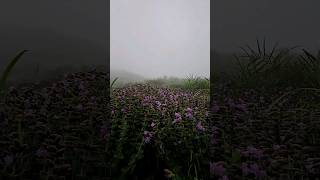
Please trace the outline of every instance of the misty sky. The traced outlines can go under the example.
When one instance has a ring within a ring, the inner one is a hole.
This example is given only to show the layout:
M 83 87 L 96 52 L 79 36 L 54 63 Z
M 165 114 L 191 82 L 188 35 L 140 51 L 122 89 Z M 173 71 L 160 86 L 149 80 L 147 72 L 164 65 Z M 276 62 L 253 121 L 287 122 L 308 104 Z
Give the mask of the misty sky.
M 212 12 L 212 35 L 214 48 L 221 51 L 229 51 L 234 52 L 240 46 L 247 44 L 254 45 L 256 37 L 262 39 L 264 35 L 271 44 L 277 41 L 284 46 L 290 46 L 301 45 L 312 50 L 317 50 L 320 46 L 320 25 L 318 21 L 320 17 L 320 0 L 210 0 L 169 0 L 111 0 L 111 66 L 124 68 L 152 76 L 157 76 L 167 74 L 183 76 L 190 73 L 201 72 L 209 73 L 209 9 L 209 2 L 213 5 Z M 0 11 L 0 69 L 21 49 L 31 49 L 30 53 L 24 57 L 23 61 L 19 62 L 17 68 L 25 68 L 29 62 L 31 72 L 36 61 L 50 66 L 68 63 L 105 64 L 107 53 L 105 49 L 107 45 L 107 13 L 106 0 L 1 0 Z
M 122 69 L 137 73 L 152 78 L 166 75 L 169 76 L 186 77 L 192 74 L 195 75 L 209 77 L 210 71 L 210 0 L 111 0 L 111 25 L 110 34 L 111 58 L 110 67 L 116 69 Z
M 107 13 L 106 0 L 11 0 L 1 0 L 0 7 L 0 72 L 4 65 L 20 51 L 24 49 L 30 50 L 17 65 L 13 74 L 25 77 L 25 72 L 33 72 L 39 62 L 41 70 L 45 72 L 47 68 L 54 68 L 58 66 L 73 65 L 71 66 L 84 64 L 88 65 L 105 64 L 107 55 L 106 49 L 107 45 Z
M 267 44 L 270 48 L 277 41 L 284 47 L 300 45 L 312 51 L 318 50 L 320 46 L 320 22 L 319 24 L 320 13 L 319 9 L 320 5 L 320 0 L 213 0 L 213 25 L 213 41 L 215 50 L 232 52 L 239 50 L 238 46 L 244 46 L 245 44 L 249 44 L 255 46 L 255 39 L 259 38 L 261 41 L 265 35 Z

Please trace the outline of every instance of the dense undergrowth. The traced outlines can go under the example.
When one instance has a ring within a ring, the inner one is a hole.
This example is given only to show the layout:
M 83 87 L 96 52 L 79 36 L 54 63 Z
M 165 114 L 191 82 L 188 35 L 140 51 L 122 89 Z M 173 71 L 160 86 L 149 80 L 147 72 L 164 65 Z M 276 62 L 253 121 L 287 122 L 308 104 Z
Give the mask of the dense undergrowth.
M 216 178 L 243 179 L 318 179 L 320 175 L 320 156 L 319 152 L 320 146 L 320 85 L 320 56 L 313 55 L 304 49 L 299 53 L 292 51 L 298 47 L 278 49 L 276 44 L 269 53 L 263 41 L 263 46 L 257 40 L 257 49 L 247 46 L 242 49 L 244 53 L 235 55 L 238 70 L 231 73 L 214 73 L 214 80 L 211 113 L 211 127 L 213 132 L 212 145 L 213 152 L 212 157 L 211 171 Z M 242 110 L 242 112 L 235 111 Z
M 289 54 L 293 49 L 273 49 L 269 52 L 257 42 L 257 51 L 250 47 L 243 48 L 244 54 L 236 55 L 239 70 L 234 73 L 214 74 L 213 83 L 212 105 L 209 109 L 209 83 L 207 79 L 189 77 L 184 80 L 170 79 L 158 79 L 138 84 L 116 87 L 117 81 L 108 82 L 106 74 L 98 71 L 84 72 L 68 74 L 60 80 L 38 86 L 31 86 L 15 88 L 3 88 L 3 96 L 0 108 L 0 173 L 1 179 L 159 179 L 221 179 L 286 179 L 290 180 L 303 179 L 320 179 L 320 115 L 319 58 L 303 49 L 301 54 Z
M 175 178 L 202 177 L 210 172 L 202 167 L 207 167 L 209 154 L 208 149 L 209 134 L 206 130 L 208 125 L 208 106 L 209 102 L 208 95 L 204 92 L 200 91 L 196 92 L 186 92 L 179 90 L 174 90 L 167 88 L 159 88 L 148 85 L 139 84 L 122 89 L 115 89 L 113 93 L 112 106 L 112 132 L 110 138 L 113 148 L 113 153 L 115 158 L 113 162 L 113 170 L 115 177 L 121 177 L 127 179 L 143 179 L 153 177 L 164 178 L 164 170 L 167 169 L 176 174 Z

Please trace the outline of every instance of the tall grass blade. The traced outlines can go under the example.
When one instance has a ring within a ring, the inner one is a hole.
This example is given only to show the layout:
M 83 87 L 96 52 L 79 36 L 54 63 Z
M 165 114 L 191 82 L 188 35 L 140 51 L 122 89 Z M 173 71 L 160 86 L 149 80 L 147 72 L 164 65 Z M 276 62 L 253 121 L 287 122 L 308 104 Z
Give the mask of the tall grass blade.
M 263 56 L 266 56 L 266 49 L 265 38 L 264 36 L 263 45 Z
M 259 54 L 261 55 L 261 52 L 259 40 L 258 39 L 256 40 Z
M 18 61 L 22 56 L 24 54 L 28 51 L 30 50 L 24 50 L 20 52 L 19 52 L 14 59 L 12 59 L 10 63 L 9 63 L 1 77 L 0 82 L 0 92 L 3 91 L 4 91 L 7 79 L 8 79 L 10 73 Z
M 110 87 L 112 88 L 115 83 L 119 78 L 117 76 L 112 82 Z

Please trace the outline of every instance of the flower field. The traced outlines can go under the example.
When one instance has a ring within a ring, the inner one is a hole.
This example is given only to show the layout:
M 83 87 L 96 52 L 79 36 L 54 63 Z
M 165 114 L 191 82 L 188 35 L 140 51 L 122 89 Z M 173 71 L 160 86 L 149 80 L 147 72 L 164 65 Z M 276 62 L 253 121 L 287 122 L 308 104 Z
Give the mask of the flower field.
M 97 71 L 68 74 L 59 81 L 47 84 L 43 88 L 41 85 L 14 87 L 8 89 L 1 102 L 0 116 L 1 136 L 0 160 L 1 179 L 14 179 L 19 178 L 30 179 L 138 179 L 176 177 L 201 177 L 205 174 L 209 175 L 208 168 L 204 169 L 208 164 L 209 151 L 208 118 L 209 90 L 183 91 L 178 89 L 160 88 L 144 84 L 138 84 L 122 88 L 113 89 L 111 93 L 111 100 L 109 104 L 109 97 L 106 74 Z M 181 176 L 186 172 L 186 176 Z
M 260 51 L 244 57 L 249 59 L 248 63 L 239 63 L 241 68 L 238 74 L 225 75 L 214 74 L 213 84 L 209 85 L 209 79 L 191 78 L 185 80 L 169 79 L 158 79 L 145 82 L 129 84 L 119 87 L 112 86 L 116 81 L 110 83 L 105 73 L 96 70 L 88 72 L 69 73 L 57 81 L 6 88 L 5 83 L 14 62 L 9 67 L 1 79 L 0 124 L 0 179 L 31 179 L 62 180 L 71 179 L 88 180 L 117 179 L 150 180 L 154 179 L 191 180 L 204 180 L 208 179 L 221 180 L 277 179 L 294 180 L 298 179 L 317 180 L 320 176 L 320 79 L 318 75 L 320 64 L 320 56 L 316 57 L 304 50 L 306 56 L 300 61 L 285 61 L 287 56 L 282 52 L 268 54 Z M 209 96 L 210 86 L 213 93 Z
M 227 86 L 215 86 L 211 118 L 212 122 L 211 157 L 213 160 L 210 164 L 210 170 L 216 179 L 259 179 L 317 179 L 320 174 L 320 155 L 319 151 L 320 147 L 320 121 L 319 90 L 315 89 L 265 89 L 264 88 L 235 90 Z
M 98 72 L 68 74 L 63 79 L 44 88 L 38 87 L 30 87 L 10 88 L 1 107 L 1 146 L 0 151 L 1 179 L 15 179 L 19 177 L 26 179 L 89 179 L 152 179 L 302 179 L 316 179 L 319 175 L 320 156 L 319 152 L 320 128 L 319 89 L 297 89 L 271 90 L 263 89 L 233 90 L 226 84 L 214 85 L 213 103 L 209 113 L 209 95 L 207 90 L 185 90 L 151 86 L 146 84 L 138 84 L 113 89 L 109 112 L 105 85 L 106 75 Z M 105 114 L 110 113 L 111 119 Z

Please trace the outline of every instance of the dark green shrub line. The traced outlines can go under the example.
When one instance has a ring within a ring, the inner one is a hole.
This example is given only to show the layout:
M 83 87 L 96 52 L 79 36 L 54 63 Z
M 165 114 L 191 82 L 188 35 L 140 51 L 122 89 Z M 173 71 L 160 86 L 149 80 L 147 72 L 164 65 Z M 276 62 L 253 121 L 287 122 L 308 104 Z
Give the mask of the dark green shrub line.
M 271 51 L 267 51 L 265 39 L 261 45 L 258 39 L 257 41 L 256 50 L 248 45 L 241 47 L 242 53 L 236 54 L 233 55 L 237 71 L 231 73 L 227 73 L 225 77 L 220 73 L 215 73 L 216 76 L 220 76 L 224 78 L 225 82 L 229 81 L 232 86 L 239 88 L 256 88 L 262 86 L 267 88 L 282 87 L 309 87 L 320 88 L 320 52 L 317 57 L 303 48 L 300 53 L 295 52 L 301 46 L 296 46 L 289 48 L 278 48 L 278 42 L 273 46 Z

